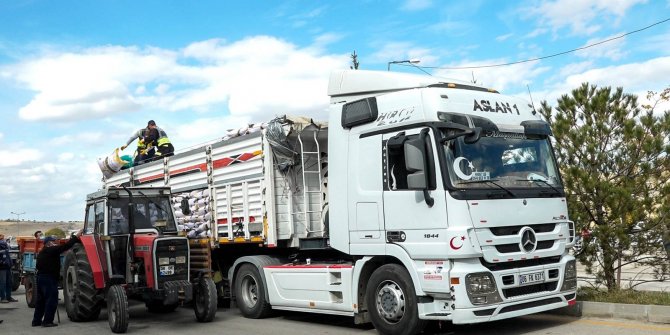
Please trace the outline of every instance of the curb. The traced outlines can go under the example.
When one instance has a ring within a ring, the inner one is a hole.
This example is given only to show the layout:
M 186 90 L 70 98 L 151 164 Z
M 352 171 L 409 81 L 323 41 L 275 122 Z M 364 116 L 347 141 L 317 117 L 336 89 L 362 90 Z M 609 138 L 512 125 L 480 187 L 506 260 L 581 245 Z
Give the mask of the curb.
M 633 320 L 635 321 L 670 324 L 670 306 L 651 305 L 622 304 L 584 301 L 578 301 L 575 305 L 565 307 L 551 311 L 552 314 L 563 315 L 578 317 L 588 317 L 607 318 Z

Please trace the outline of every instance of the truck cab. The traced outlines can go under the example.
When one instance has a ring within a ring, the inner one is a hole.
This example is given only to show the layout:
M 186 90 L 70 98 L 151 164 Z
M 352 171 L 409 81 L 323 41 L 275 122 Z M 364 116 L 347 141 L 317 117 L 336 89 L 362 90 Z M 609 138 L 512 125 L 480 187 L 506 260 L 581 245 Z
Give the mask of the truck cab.
M 456 323 L 474 323 L 517 316 L 565 306 L 575 301 L 576 287 L 575 259 L 568 252 L 575 239 L 574 223 L 569 220 L 564 190 L 550 140 L 551 128 L 532 107 L 523 100 L 470 84 L 423 76 L 361 71 L 342 71 L 331 76 L 329 92 L 331 99 L 329 136 L 330 222 L 348 222 L 348 225 L 330 225 L 331 246 L 352 255 L 392 258 L 409 272 L 416 295 L 428 299 L 418 300 L 419 319 L 449 319 Z M 382 321 L 393 325 L 395 314 L 381 312 Z M 389 299 L 397 301 L 400 290 L 387 290 Z

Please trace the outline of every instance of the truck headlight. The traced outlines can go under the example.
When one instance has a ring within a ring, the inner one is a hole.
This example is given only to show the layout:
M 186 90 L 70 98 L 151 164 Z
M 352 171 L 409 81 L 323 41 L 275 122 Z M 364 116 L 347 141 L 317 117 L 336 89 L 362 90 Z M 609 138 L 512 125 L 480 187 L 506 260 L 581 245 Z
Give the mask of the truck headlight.
M 576 278 L 576 262 L 575 260 L 571 260 L 566 263 L 565 272 L 565 278 L 567 279 L 571 279 Z
M 502 300 L 497 290 L 497 287 L 494 279 L 491 273 L 485 272 L 480 273 L 475 273 L 466 275 L 465 280 L 466 290 L 470 300 L 473 305 L 481 305 L 501 302 Z
M 486 294 L 491 293 L 496 291 L 496 286 L 493 277 L 488 273 L 478 273 L 474 274 L 468 274 L 466 277 L 466 285 L 468 293 L 475 294 Z
M 565 291 L 575 289 L 577 285 L 576 280 L 576 260 L 571 260 L 566 263 L 563 284 L 560 291 Z

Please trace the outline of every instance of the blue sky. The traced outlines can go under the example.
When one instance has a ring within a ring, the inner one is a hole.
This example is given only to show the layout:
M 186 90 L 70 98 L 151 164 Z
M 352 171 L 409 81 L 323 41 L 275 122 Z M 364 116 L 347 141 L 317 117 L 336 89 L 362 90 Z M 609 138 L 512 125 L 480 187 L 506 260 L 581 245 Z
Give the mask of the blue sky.
M 621 86 L 628 92 L 643 95 L 649 90 L 658 91 L 670 86 L 670 21 L 595 47 L 556 57 L 511 66 L 458 70 L 440 69 L 512 62 L 549 55 L 599 42 L 670 18 L 670 1 L 618 0 L 453 1 L 410 0 L 404 1 L 106 1 L 21 1 L 0 1 L 0 196 L 0 219 L 12 218 L 11 212 L 26 212 L 22 219 L 51 220 L 82 220 L 85 195 L 101 187 L 97 158 L 106 156 L 151 118 L 167 131 L 177 151 L 225 135 L 226 130 L 288 113 L 322 119 L 326 117 L 328 75 L 332 70 L 349 68 L 351 52 L 359 54 L 360 69 L 386 71 L 389 61 L 415 59 L 433 75 L 476 82 L 527 99 L 527 84 L 536 103 L 544 99 L 554 104 L 557 98 L 586 81 L 600 85 Z M 413 67 L 393 65 L 391 71 L 422 73 Z

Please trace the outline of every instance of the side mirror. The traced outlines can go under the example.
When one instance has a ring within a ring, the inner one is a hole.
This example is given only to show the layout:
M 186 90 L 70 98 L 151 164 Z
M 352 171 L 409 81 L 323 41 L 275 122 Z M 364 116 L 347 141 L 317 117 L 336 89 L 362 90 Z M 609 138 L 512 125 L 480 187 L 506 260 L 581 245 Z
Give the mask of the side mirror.
M 423 190 L 427 188 L 428 183 L 425 163 L 426 157 L 424 141 L 420 138 L 414 138 L 416 139 L 409 140 L 404 143 L 405 163 L 408 172 L 407 179 L 408 189 L 413 190 Z
M 434 204 L 434 198 L 431 197 L 428 190 L 434 177 L 429 167 L 428 158 L 426 148 L 430 148 L 428 138 L 429 130 L 425 127 L 421 132 L 419 137 L 404 142 L 404 152 L 405 166 L 408 173 L 407 180 L 408 189 L 413 190 L 422 190 L 426 204 L 431 208 Z
M 474 127 L 476 128 L 472 128 L 472 132 L 469 134 L 465 135 L 464 140 L 465 144 L 473 144 L 477 142 L 481 137 L 482 128 L 480 127 Z

